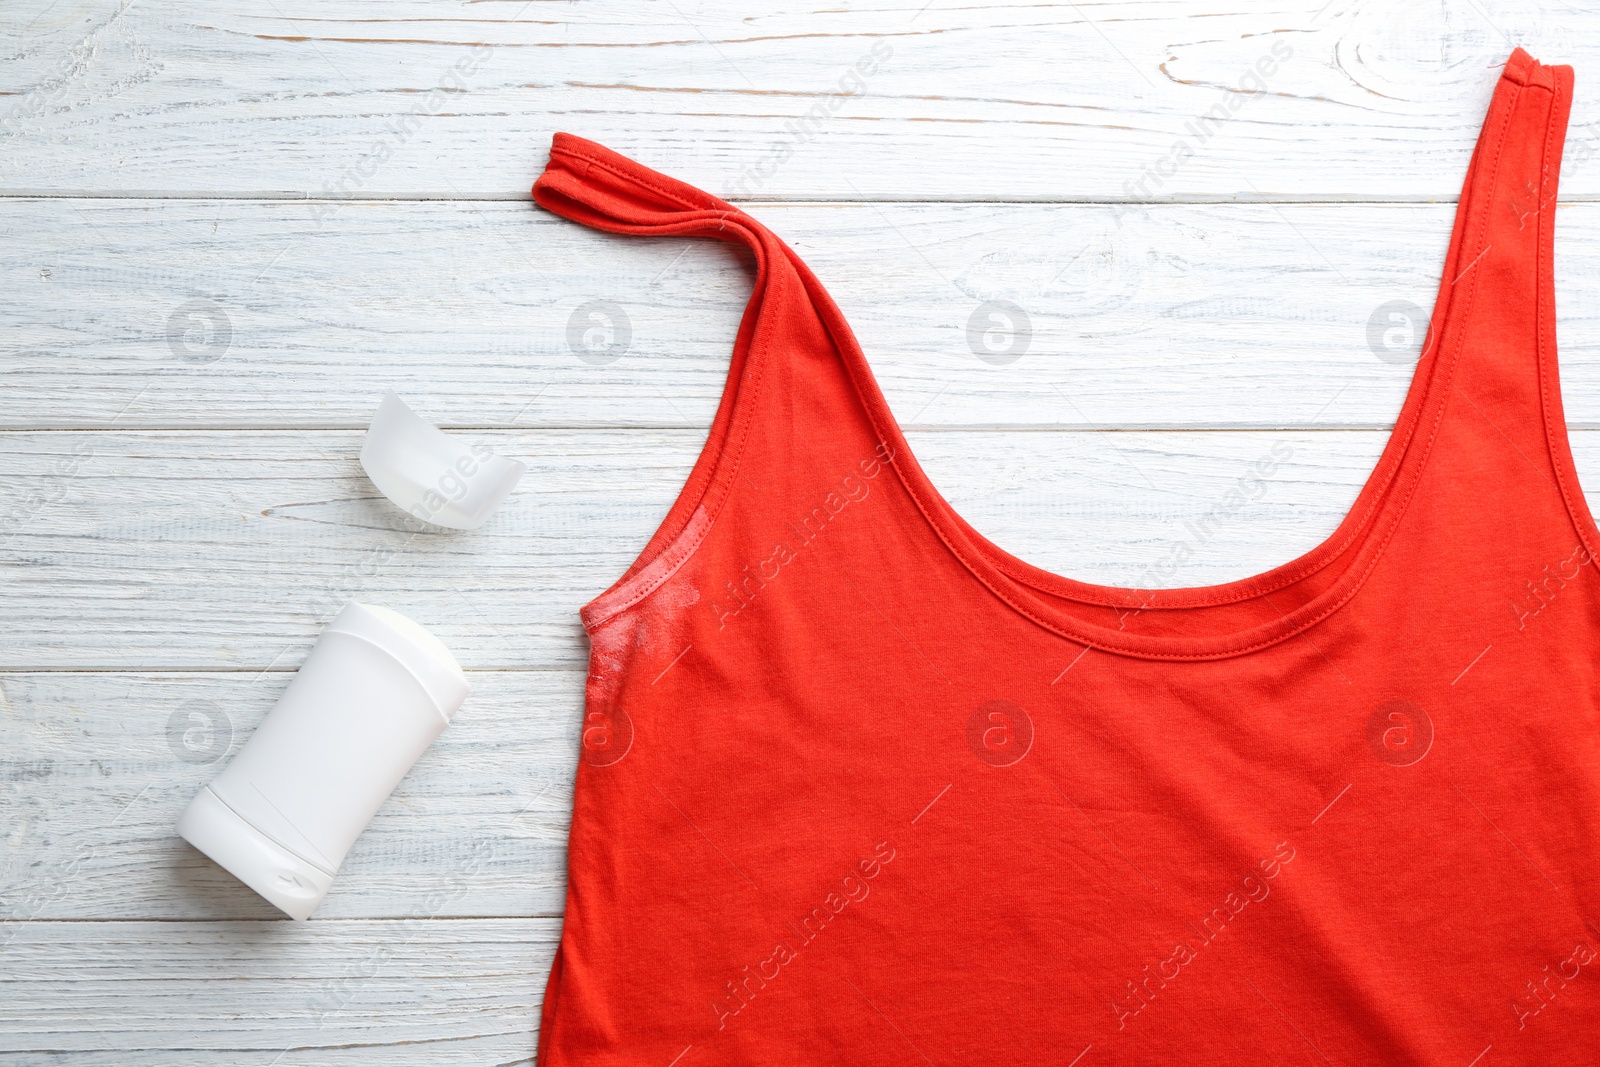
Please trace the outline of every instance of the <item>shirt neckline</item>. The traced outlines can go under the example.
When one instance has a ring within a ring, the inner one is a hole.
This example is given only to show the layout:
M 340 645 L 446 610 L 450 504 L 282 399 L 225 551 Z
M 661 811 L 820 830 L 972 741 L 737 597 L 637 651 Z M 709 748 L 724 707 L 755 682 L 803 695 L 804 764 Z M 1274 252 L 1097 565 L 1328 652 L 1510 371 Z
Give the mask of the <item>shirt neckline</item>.
M 1150 590 L 1083 582 L 1030 564 L 985 538 L 957 512 L 923 471 L 881 393 L 860 345 L 836 304 L 802 261 L 790 253 L 807 289 L 837 340 L 878 434 L 894 451 L 893 468 L 948 551 L 1002 601 L 1040 626 L 1081 645 L 1136 658 L 1166 660 L 1206 660 L 1238 656 L 1276 645 L 1329 617 L 1356 594 L 1382 554 L 1412 498 L 1435 439 L 1463 341 L 1461 324 L 1469 319 L 1479 274 L 1471 269 L 1477 262 L 1502 142 L 1519 88 L 1538 83 L 1542 65 L 1516 46 L 1497 81 L 1463 184 L 1429 327 L 1405 399 L 1383 452 L 1346 516 L 1326 539 L 1300 556 L 1264 572 L 1226 583 Z M 1270 604 L 1270 593 L 1346 558 L 1341 574 L 1313 598 L 1265 623 L 1222 633 L 1195 635 L 1133 633 L 1089 622 L 1047 596 L 1065 597 L 1085 604 L 1143 610 L 1178 610 L 1261 599 Z M 1473 249 L 1464 269 L 1457 270 L 1466 248 Z

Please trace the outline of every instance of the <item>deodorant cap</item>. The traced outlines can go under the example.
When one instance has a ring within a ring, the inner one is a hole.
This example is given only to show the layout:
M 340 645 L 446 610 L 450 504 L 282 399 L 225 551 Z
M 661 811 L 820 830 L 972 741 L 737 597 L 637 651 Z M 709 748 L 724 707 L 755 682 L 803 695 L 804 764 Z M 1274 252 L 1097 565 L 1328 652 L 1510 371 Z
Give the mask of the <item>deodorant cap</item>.
M 496 455 L 484 445 L 471 445 L 426 421 L 392 391 L 386 393 L 364 439 L 359 461 L 376 487 L 392 502 L 413 516 L 442 527 L 472 530 L 484 525 L 492 511 L 507 497 L 527 469 L 524 463 Z

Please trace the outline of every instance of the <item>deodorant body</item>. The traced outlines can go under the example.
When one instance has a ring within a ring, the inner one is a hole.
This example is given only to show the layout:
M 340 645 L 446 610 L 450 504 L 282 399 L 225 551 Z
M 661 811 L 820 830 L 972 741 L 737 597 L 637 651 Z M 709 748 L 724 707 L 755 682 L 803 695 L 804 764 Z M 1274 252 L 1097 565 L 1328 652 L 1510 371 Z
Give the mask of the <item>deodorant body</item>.
M 273 709 L 225 770 L 196 796 L 178 821 L 178 833 L 289 916 L 306 920 L 321 902 L 350 847 L 419 756 L 443 730 L 470 690 L 463 671 L 445 646 L 420 626 L 394 611 L 350 601 L 326 628 Z

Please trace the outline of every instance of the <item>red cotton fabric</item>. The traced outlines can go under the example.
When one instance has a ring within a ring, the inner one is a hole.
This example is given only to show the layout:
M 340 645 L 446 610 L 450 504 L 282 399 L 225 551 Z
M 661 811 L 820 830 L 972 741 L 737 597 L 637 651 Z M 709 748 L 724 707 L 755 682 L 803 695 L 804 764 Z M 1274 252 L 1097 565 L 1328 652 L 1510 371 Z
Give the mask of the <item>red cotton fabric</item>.
M 1571 67 L 1542 65 L 1517 48 L 1501 71 L 1464 183 L 1428 336 L 1390 440 L 1347 516 L 1314 550 L 1257 576 L 1210 587 L 1130 589 L 1081 582 L 1033 567 L 985 539 L 946 503 L 911 453 L 838 306 L 792 249 L 744 210 L 584 139 L 559 132 L 532 195 L 542 208 L 612 234 L 715 237 L 753 252 L 756 278 L 708 442 L 663 524 L 625 576 L 581 610 L 591 648 L 563 930 L 543 1006 L 539 1065 L 784 1065 L 1479 1065 L 1600 1065 L 1600 586 L 1593 561 L 1600 537 L 1574 476 L 1557 381 L 1552 241 L 1558 173 L 1573 84 Z M 1262 477 L 1287 459 L 1263 447 Z

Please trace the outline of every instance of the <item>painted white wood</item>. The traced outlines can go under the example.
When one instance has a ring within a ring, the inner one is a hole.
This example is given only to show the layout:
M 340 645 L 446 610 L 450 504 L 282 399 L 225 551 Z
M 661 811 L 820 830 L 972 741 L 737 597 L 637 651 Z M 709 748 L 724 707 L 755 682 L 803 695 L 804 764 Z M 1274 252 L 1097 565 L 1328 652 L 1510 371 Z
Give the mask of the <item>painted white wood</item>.
M 600 5 L 344 0 L 133 4 L 125 0 L 12 0 L 0 35 L 0 185 L 13 192 L 508 197 L 524 195 L 557 128 L 598 140 L 714 192 L 778 198 L 885 198 L 1454 197 L 1498 67 L 1518 42 L 1540 59 L 1590 70 L 1600 53 L 1600 24 L 1578 0 L 1491 0 L 1285 5 L 1254 0 L 1223 6 L 1157 0 L 976 6 L 964 0 L 906 3 L 878 0 L 832 6 L 631 0 Z M 1566 174 L 1571 193 L 1600 191 L 1600 161 L 1591 154 Z M 1159 184 L 1151 181 L 1183 141 L 1196 151 Z M 1586 90 L 1574 119 L 1580 135 L 1595 133 Z M 1229 117 L 1204 138 L 1190 130 L 1219 107 Z M 1269 69 L 1256 94 L 1246 76 Z
M 526 204 L 367 203 L 346 205 L 318 229 L 309 206 L 295 202 L 0 200 L 0 271 L 7 297 L 0 427 L 365 427 L 385 389 L 394 387 L 442 425 L 501 427 L 646 426 L 703 427 L 710 424 L 753 277 L 749 257 L 716 240 L 623 238 L 591 231 Z M 1393 422 L 1412 370 L 1372 347 L 1368 324 L 1393 300 L 1416 304 L 1415 344 L 1436 297 L 1455 205 L 1335 204 L 1153 206 L 1117 217 L 1104 205 L 893 204 L 759 205 L 752 210 L 809 261 L 848 317 L 897 416 L 906 427 L 1383 427 Z M 1566 402 L 1574 425 L 1600 427 L 1600 203 L 1569 203 L 1557 209 L 1557 304 Z M 1029 316 L 1029 342 L 1015 361 L 997 365 L 976 356 L 970 324 L 985 301 L 1011 300 Z M 592 301 L 611 301 L 627 317 L 630 348 L 598 366 L 569 345 L 569 325 Z
M 341 921 L 18 923 L 0 974 L 0 1063 L 144 1064 L 410 1065 L 531 1063 L 541 1000 L 560 925 L 556 919 L 444 920 L 420 918 L 383 922 Z
M 6 944 L 33 920 L 148 919 L 184 920 L 275 919 L 281 914 L 175 834 L 174 824 L 185 806 L 243 745 L 290 679 L 279 672 L 47 672 L 0 674 L 0 715 L 4 716 L 0 777 L 0 978 L 11 963 Z M 345 918 L 560 917 L 565 899 L 564 862 L 581 715 L 582 672 L 471 672 L 472 691 L 457 718 L 420 759 L 354 846 L 313 922 Z

